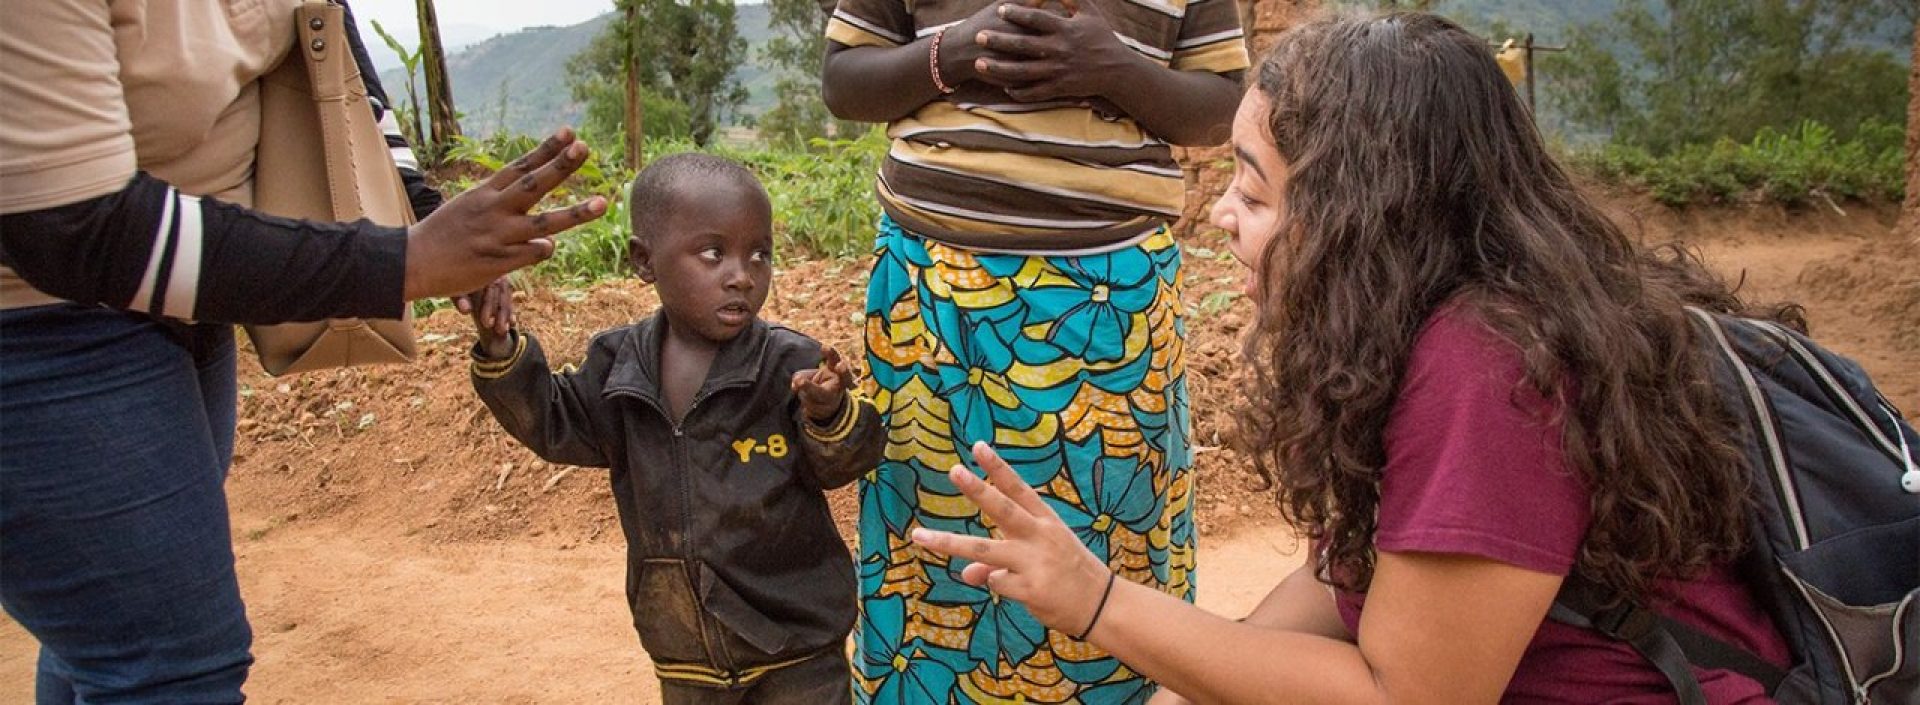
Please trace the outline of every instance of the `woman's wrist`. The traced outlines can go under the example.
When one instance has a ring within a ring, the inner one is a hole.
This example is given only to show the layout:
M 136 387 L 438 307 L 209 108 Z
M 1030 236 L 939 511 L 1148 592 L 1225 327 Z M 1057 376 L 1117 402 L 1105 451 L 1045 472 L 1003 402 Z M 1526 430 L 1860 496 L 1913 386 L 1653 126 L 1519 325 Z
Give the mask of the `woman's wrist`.
M 1111 598 L 1118 579 L 1118 573 L 1108 571 L 1103 589 L 1091 615 L 1082 629 L 1072 638 L 1083 641 L 1087 640 L 1099 624 L 1102 616 Z
M 1116 572 L 1092 553 L 1082 547 L 1081 552 L 1083 559 L 1078 571 L 1081 577 L 1075 581 L 1079 587 L 1072 591 L 1076 604 L 1074 622 L 1061 625 L 1060 629 L 1080 640 L 1086 640 L 1094 631 L 1100 619 L 1099 615 L 1103 608 L 1103 603 L 1111 600 L 1111 593 L 1117 588 L 1116 583 L 1125 581 L 1119 580 Z
M 973 65 L 978 52 L 972 50 L 976 39 L 961 25 L 954 25 L 938 31 L 934 36 L 937 47 L 929 45 L 930 70 L 937 78 L 935 85 L 943 95 L 952 93 L 958 86 L 973 79 L 977 75 Z

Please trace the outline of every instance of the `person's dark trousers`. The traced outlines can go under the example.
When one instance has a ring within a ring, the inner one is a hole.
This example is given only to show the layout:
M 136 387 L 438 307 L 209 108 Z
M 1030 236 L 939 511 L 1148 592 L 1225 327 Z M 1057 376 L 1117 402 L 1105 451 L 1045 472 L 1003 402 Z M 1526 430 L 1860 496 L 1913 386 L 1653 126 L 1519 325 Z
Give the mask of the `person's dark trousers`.
M 768 672 L 751 684 L 732 688 L 703 687 L 670 680 L 661 680 L 663 705 L 827 705 L 852 703 L 852 681 L 849 661 L 843 649 L 829 649 L 806 661 Z
M 251 636 L 236 579 L 224 482 L 231 459 L 236 402 L 233 330 L 230 326 L 188 326 L 96 307 L 53 305 L 0 312 L 0 605 L 42 643 L 36 687 L 39 705 L 115 703 L 238 703 L 251 661 Z

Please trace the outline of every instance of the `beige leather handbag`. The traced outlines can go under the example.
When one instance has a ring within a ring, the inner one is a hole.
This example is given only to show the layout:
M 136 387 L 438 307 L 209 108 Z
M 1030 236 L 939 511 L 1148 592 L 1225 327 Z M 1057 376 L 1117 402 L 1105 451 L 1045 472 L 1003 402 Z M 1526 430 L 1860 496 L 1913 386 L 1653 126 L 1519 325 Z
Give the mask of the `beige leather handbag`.
M 352 221 L 363 217 L 385 226 L 409 226 L 413 221 L 410 204 L 381 130 L 374 119 L 363 81 L 347 41 L 343 7 L 329 1 L 309 0 L 296 9 L 296 42 L 282 64 L 261 79 L 261 137 L 256 159 L 254 208 L 269 214 L 312 221 Z M 412 361 L 416 352 L 410 308 L 399 320 L 330 319 L 325 321 L 245 327 L 265 371 L 278 375 L 335 367 Z

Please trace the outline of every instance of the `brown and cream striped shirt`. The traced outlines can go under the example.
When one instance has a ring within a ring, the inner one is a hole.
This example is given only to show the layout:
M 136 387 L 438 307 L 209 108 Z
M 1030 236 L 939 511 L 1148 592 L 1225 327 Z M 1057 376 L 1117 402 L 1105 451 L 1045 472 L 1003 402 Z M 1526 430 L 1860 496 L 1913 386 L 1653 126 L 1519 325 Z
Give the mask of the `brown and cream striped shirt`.
M 943 242 L 980 248 L 1034 252 L 1084 250 L 1119 244 L 1179 217 L 1184 195 L 1182 176 L 1167 144 L 1103 101 L 1067 100 L 1021 104 L 993 86 L 973 81 L 887 126 L 891 149 L 880 170 L 878 193 L 886 212 L 905 229 Z M 1249 67 L 1240 23 L 1232 0 L 1080 0 L 1098 5 L 1123 43 L 1149 59 L 1178 70 L 1230 73 Z M 826 31 L 829 40 L 848 46 L 900 46 L 966 19 L 994 0 L 840 0 Z

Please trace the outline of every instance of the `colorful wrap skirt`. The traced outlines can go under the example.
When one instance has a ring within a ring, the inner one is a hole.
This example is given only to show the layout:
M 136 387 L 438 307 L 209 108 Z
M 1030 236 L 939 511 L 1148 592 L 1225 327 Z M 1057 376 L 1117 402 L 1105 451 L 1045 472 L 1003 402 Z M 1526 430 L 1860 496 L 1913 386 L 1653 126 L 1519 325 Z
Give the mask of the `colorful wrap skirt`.
M 1102 650 L 1040 625 L 1022 606 L 960 581 L 962 562 L 924 551 L 907 538 L 914 526 L 986 537 L 989 530 L 978 510 L 945 476 L 977 440 L 991 443 L 1096 555 L 1125 578 L 1191 601 L 1194 594 L 1193 490 L 1179 249 L 1164 227 L 1136 245 L 1097 255 L 1049 256 L 980 253 L 925 240 L 883 218 L 866 305 L 867 391 L 888 420 L 886 459 L 860 483 L 859 566 L 861 597 L 854 658 L 855 699 L 862 703 L 1074 703 L 1100 705 L 1145 702 L 1155 686 Z

